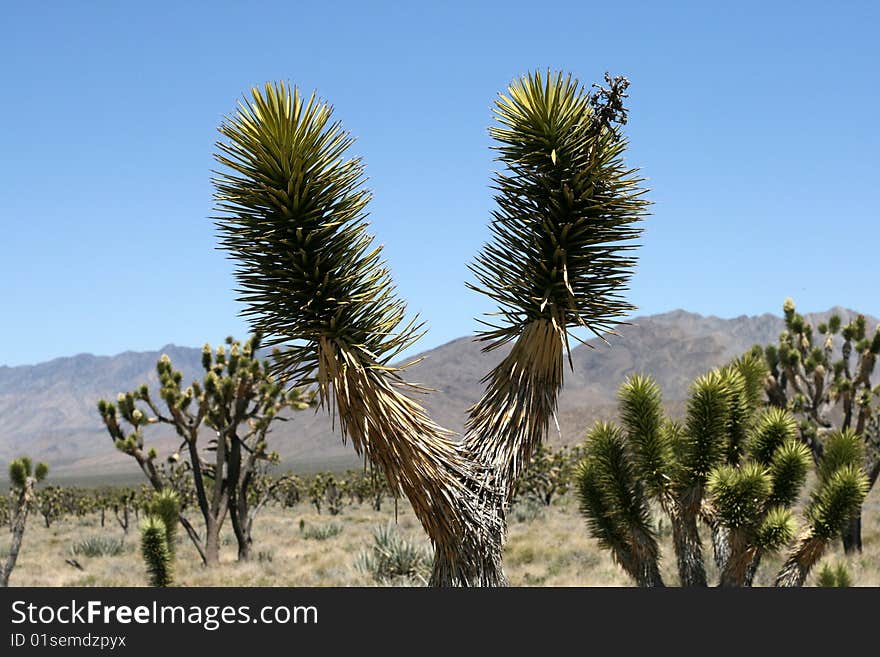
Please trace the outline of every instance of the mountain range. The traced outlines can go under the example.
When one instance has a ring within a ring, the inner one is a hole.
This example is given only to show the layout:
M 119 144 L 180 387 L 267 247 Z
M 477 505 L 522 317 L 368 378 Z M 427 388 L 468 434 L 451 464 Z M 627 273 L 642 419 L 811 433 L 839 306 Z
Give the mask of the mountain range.
M 29 366 L 0 367 L 0 463 L 22 454 L 48 462 L 56 481 L 79 483 L 137 480 L 139 473 L 133 460 L 115 450 L 97 412 L 96 403 L 99 398 L 115 399 L 117 392 L 131 390 L 143 383 L 157 388 L 156 361 L 165 352 L 188 381 L 200 375 L 201 349 L 168 345 L 157 351 L 123 353 L 113 356 L 76 355 Z M 633 318 L 605 343 L 596 338 L 572 350 L 572 369 L 568 370 L 558 412 L 559 430 L 551 429 L 550 442 L 574 443 L 582 440 L 586 429 L 597 419 L 611 418 L 615 413 L 617 388 L 626 376 L 639 371 L 653 375 L 661 386 L 669 412 L 675 415 L 682 413 L 689 383 L 698 375 L 759 344 L 774 343 L 783 327 L 782 318 L 771 314 L 726 319 L 678 310 L 667 313 Z M 421 400 L 440 424 L 461 433 L 469 406 L 479 398 L 482 390 L 481 378 L 507 353 L 504 348 L 485 353 L 472 337 L 462 337 L 418 355 L 421 360 L 406 370 L 406 379 L 433 389 Z M 326 412 L 308 410 L 293 414 L 289 422 L 278 423 L 270 436 L 270 447 L 281 455 L 281 469 L 301 472 L 358 467 L 360 462 L 349 445 L 344 445 Z M 163 453 L 175 450 L 178 442 L 172 430 L 160 425 L 148 430 L 147 439 Z M 806 315 L 814 325 L 837 312 L 845 322 L 858 313 L 844 308 Z M 867 317 L 870 330 L 878 323 L 875 318 Z

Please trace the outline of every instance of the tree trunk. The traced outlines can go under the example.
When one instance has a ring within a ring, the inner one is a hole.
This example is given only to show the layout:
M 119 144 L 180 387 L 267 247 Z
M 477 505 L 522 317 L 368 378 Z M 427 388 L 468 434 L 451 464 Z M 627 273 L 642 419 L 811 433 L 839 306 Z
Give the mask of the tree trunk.
M 638 587 L 664 587 L 665 585 L 662 579 L 657 561 L 653 559 L 644 560 L 643 567 L 636 579 Z
M 697 524 L 698 516 L 693 504 L 687 504 L 679 501 L 670 515 L 671 521 L 674 545 L 679 573 L 680 585 L 684 587 L 696 586 L 703 587 L 707 586 L 707 581 L 702 552 L 702 547 Z
M 728 553 L 720 575 L 719 587 L 745 587 L 750 576 L 750 571 L 758 553 L 757 548 L 749 544 L 747 537 L 741 530 L 727 530 Z
M 844 548 L 846 554 L 861 553 L 862 549 L 861 524 L 861 507 L 856 515 L 850 521 L 842 534 L 842 540 Z
M 753 585 L 754 579 L 762 559 L 762 554 L 759 549 L 754 555 L 747 571 L 744 586 L 750 587 Z
M 206 567 L 214 567 L 219 565 L 220 539 L 220 525 L 211 519 L 206 526 L 206 535 L 204 553 L 204 563 Z
M 796 548 L 788 557 L 778 574 L 774 586 L 779 587 L 802 587 L 811 569 L 820 560 L 825 548 L 825 541 L 811 536 L 807 535 L 799 540 Z
M 250 557 L 250 542 L 244 525 L 247 521 L 246 513 L 247 505 L 247 491 L 245 483 L 247 479 L 247 473 L 241 473 L 241 442 L 238 436 L 233 433 L 230 437 L 230 451 L 227 463 L 228 494 L 227 501 L 228 510 L 238 548 L 238 561 L 248 561 Z
M 712 528 L 712 539 L 714 556 L 715 562 L 719 572 L 723 573 L 731 557 L 731 533 L 729 529 L 720 525 L 717 523 L 713 523 Z
M 7 587 L 11 573 L 15 566 L 25 531 L 26 521 L 33 495 L 33 479 L 28 477 L 19 495 L 17 506 L 14 517 L 11 523 L 11 530 L 12 538 L 5 566 L 0 567 L 0 587 Z

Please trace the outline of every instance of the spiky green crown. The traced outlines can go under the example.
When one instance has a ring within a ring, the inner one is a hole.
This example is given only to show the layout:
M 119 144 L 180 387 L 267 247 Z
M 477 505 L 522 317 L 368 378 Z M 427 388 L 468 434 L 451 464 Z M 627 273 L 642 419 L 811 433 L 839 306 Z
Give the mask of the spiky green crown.
M 744 390 L 749 406 L 755 410 L 760 404 L 764 395 L 764 383 L 769 372 L 760 345 L 750 351 L 735 359 L 728 365 L 728 369 L 736 370 L 743 378 Z
M 798 440 L 792 439 L 786 442 L 773 453 L 769 468 L 773 484 L 773 488 L 770 498 L 770 504 L 788 507 L 794 504 L 806 479 L 809 468 L 812 462 L 809 448 Z
M 166 587 L 171 586 L 173 579 L 171 554 L 168 549 L 167 536 L 167 530 L 165 524 L 161 518 L 154 516 L 148 516 L 141 522 L 141 553 L 146 565 L 151 586 L 158 587 Z
M 611 330 L 621 316 L 634 308 L 621 297 L 636 260 L 626 252 L 636 247 L 630 242 L 641 233 L 637 223 L 645 216 L 647 204 L 635 170 L 626 167 L 622 158 L 626 143 L 591 95 L 571 75 L 534 72 L 514 81 L 496 101 L 494 111 L 498 124 L 489 129 L 504 170 L 494 176 L 496 208 L 491 226 L 493 238 L 470 267 L 478 283 L 468 286 L 488 296 L 498 304 L 501 321 L 482 334 L 490 349 L 517 337 L 527 324 L 540 318 L 555 323 L 559 330 L 584 325 L 598 335 Z
M 850 429 L 835 431 L 825 439 L 823 456 L 818 468 L 818 473 L 821 481 L 824 482 L 830 479 L 834 472 L 843 467 L 849 466 L 859 468 L 863 465 L 864 457 L 864 443 L 860 436 Z
M 27 478 L 31 473 L 31 460 L 27 457 L 21 457 L 11 461 L 9 465 L 9 477 L 14 486 L 20 488 L 24 487 Z
M 666 488 L 668 481 L 668 471 L 673 461 L 673 455 L 668 433 L 664 429 L 665 421 L 662 404 L 662 394 L 659 386 L 653 378 L 643 375 L 634 375 L 626 380 L 618 390 L 620 419 L 626 431 L 635 466 L 639 475 L 654 495 L 660 494 Z
M 729 419 L 729 398 L 730 392 L 726 377 L 718 370 L 714 370 L 694 380 L 691 388 L 688 403 L 684 430 L 676 444 L 676 450 L 681 470 L 680 483 L 686 486 L 690 486 L 704 483 L 713 468 L 720 464 L 727 452 Z
M 787 410 L 779 407 L 769 407 L 760 413 L 750 432 L 747 449 L 751 456 L 757 461 L 765 465 L 770 464 L 777 450 L 787 442 L 797 437 L 797 422 L 793 415 Z
M 740 461 L 749 431 L 752 424 L 755 408 L 752 404 L 747 382 L 742 373 L 734 367 L 728 367 L 720 370 L 728 390 L 727 413 L 728 417 L 726 446 L 728 464 L 735 465 Z
M 623 432 L 620 428 L 610 423 L 600 422 L 588 434 L 585 459 L 578 473 L 578 484 L 581 507 L 597 537 L 607 534 L 609 538 L 624 533 L 628 533 L 637 527 L 645 536 L 653 536 L 648 503 L 642 483 L 629 456 Z
M 840 534 L 848 522 L 858 510 L 864 500 L 868 487 L 868 481 L 863 470 L 855 465 L 845 465 L 833 471 L 820 485 L 814 493 L 806 513 L 813 535 L 824 540 L 832 540 Z
M 27 482 L 27 478 L 33 475 L 37 482 L 44 480 L 48 473 L 48 467 L 45 463 L 41 462 L 34 467 L 31 459 L 27 456 L 22 456 L 11 461 L 8 468 L 9 478 L 14 487 L 23 488 Z
M 763 519 L 765 505 L 771 493 L 772 483 L 770 475 L 761 464 L 751 462 L 739 467 L 724 464 L 714 469 L 707 480 L 707 488 L 723 525 L 735 529 L 754 525 Z
M 795 535 L 796 527 L 792 511 L 784 507 L 772 507 L 767 511 L 756 530 L 754 537 L 754 544 L 766 552 L 775 552 L 791 542 Z
M 315 343 L 324 336 L 360 351 L 364 362 L 386 363 L 418 337 L 418 327 L 412 322 L 404 323 L 405 305 L 394 294 L 392 282 L 380 255 L 382 248 L 373 246 L 365 220 L 370 193 L 364 188 L 364 168 L 360 159 L 346 155 L 354 140 L 338 121 L 331 121 L 332 108 L 314 94 L 305 100 L 298 90 L 282 82 L 253 89 L 250 100 L 240 102 L 237 112 L 218 128 L 226 141 L 217 142 L 216 160 L 225 167 L 214 179 L 218 226 L 222 246 L 239 263 L 236 272 L 240 293 L 253 326 L 266 334 L 268 343 L 288 346 L 278 357 L 280 365 L 293 379 L 307 379 L 317 367 Z

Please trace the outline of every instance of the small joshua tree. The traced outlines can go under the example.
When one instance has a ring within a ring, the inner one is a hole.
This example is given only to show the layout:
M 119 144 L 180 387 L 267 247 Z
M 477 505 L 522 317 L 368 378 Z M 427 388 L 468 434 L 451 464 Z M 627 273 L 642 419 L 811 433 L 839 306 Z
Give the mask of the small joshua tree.
M 197 504 L 205 523 L 204 540 L 182 514 L 179 519 L 207 567 L 219 564 L 220 530 L 228 513 L 237 540 L 239 560 L 248 560 L 252 543 L 249 529 L 250 489 L 261 462 L 277 460 L 277 456 L 268 451 L 267 436 L 274 422 L 286 419 L 282 414 L 285 409 L 302 410 L 310 406 L 313 395 L 298 387 L 287 393 L 269 372 L 267 363 L 257 358 L 260 336 L 255 335 L 243 344 L 230 338 L 214 352 L 206 343 L 202 353 L 203 379 L 183 388 L 181 372 L 174 369 L 168 356 L 163 354 L 157 365 L 163 409 L 145 384 L 134 391 L 119 394 L 116 403 L 100 400 L 98 408 L 107 429 L 117 448 L 135 460 L 156 491 L 171 487 L 179 470 L 183 467 L 192 477 Z M 179 450 L 170 457 L 170 471 L 163 467 L 156 450 L 145 446 L 144 429 L 157 423 L 172 426 L 182 441 Z M 206 444 L 202 432 L 206 426 L 215 436 Z M 182 454 L 185 465 L 180 464 Z
M 169 488 L 153 493 L 145 507 L 146 515 L 140 525 L 141 539 L 141 553 L 146 565 L 150 585 L 154 587 L 167 587 L 173 585 L 173 573 L 176 548 L 177 527 L 181 509 L 178 494 Z
M 278 480 L 279 484 L 272 492 L 273 499 L 285 509 L 294 508 L 302 499 L 305 489 L 305 485 L 301 478 L 288 472 L 287 474 Z
M 53 486 L 46 486 L 36 494 L 36 507 L 38 511 L 43 518 L 45 527 L 49 528 L 53 522 L 62 516 L 65 510 L 63 503 L 63 491 L 59 487 Z
M 181 508 L 178 494 L 170 489 L 164 489 L 159 492 L 154 492 L 146 510 L 148 515 L 161 520 L 164 525 L 167 551 L 172 561 L 176 553 L 177 527 Z
M 12 461 L 9 466 L 9 476 L 12 486 L 14 496 L 11 511 L 10 529 L 12 536 L 9 551 L 6 561 L 0 568 L 0 587 L 8 586 L 10 576 L 15 566 L 21 546 L 26 525 L 27 517 L 36 500 L 35 488 L 37 483 L 45 479 L 48 473 L 48 466 L 42 462 L 33 467 L 30 457 L 23 456 Z
M 872 388 L 871 380 L 880 350 L 880 326 L 870 335 L 864 315 L 858 315 L 845 323 L 839 315 L 833 314 L 827 322 L 813 326 L 797 311 L 793 299 L 787 299 L 783 306 L 785 326 L 777 344 L 755 349 L 755 353 L 763 353 L 770 373 L 766 381 L 766 395 L 771 404 L 791 410 L 800 421 L 801 438 L 810 448 L 817 465 L 823 459 L 823 437 L 836 431 L 853 431 L 864 443 L 864 467 L 867 473 L 869 491 L 880 474 L 880 385 Z M 861 551 L 861 521 L 859 512 L 842 535 L 846 552 Z
M 173 585 L 173 559 L 169 549 L 167 537 L 167 526 L 163 520 L 157 516 L 147 515 L 140 525 L 141 537 L 141 552 L 147 568 L 148 580 L 152 587 L 167 587 Z
M 766 373 L 760 358 L 754 353 L 697 379 L 692 386 L 685 420 L 681 425 L 663 417 L 661 390 L 650 377 L 634 375 L 619 390 L 621 426 L 600 422 L 589 434 L 576 482 L 582 510 L 591 532 L 639 586 L 662 586 L 658 541 L 652 516 L 652 501 L 670 518 L 680 583 L 684 586 L 707 585 L 700 524 L 711 533 L 713 550 L 722 586 L 750 586 L 763 556 L 781 550 L 795 539 L 796 530 L 792 508 L 806 479 L 810 461 L 809 451 L 797 438 L 797 422 L 788 410 L 776 408 L 759 409 L 761 387 Z M 805 527 L 793 545 L 776 579 L 776 586 L 801 586 L 831 540 L 840 533 L 863 499 L 866 489 L 859 441 L 851 431 L 831 435 L 825 443 L 826 462 L 805 513 Z

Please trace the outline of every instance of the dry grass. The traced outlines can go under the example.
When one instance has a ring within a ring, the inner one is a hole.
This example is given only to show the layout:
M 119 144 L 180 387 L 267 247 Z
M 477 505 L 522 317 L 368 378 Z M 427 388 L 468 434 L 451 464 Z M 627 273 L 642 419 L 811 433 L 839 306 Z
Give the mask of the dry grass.
M 249 563 L 238 563 L 230 527 L 226 532 L 220 568 L 213 570 L 202 569 L 194 550 L 184 535 L 179 540 L 175 583 L 184 586 L 375 586 L 370 576 L 355 569 L 356 557 L 372 545 L 374 528 L 394 520 L 393 504 L 389 504 L 379 513 L 367 507 L 347 507 L 340 516 L 319 515 L 303 505 L 289 511 L 270 507 L 255 523 L 255 559 Z M 543 510 L 532 520 L 517 522 L 512 519 L 505 553 L 505 569 L 512 586 L 631 586 L 630 580 L 588 534 L 571 496 Z M 30 518 L 19 560 L 9 583 L 13 586 L 146 586 L 145 569 L 138 552 L 138 535 L 135 527 L 125 539 L 125 548 L 119 556 L 93 557 L 73 556 L 70 547 L 90 535 L 124 536 L 116 524 L 100 528 L 97 514 L 83 519 L 64 519 L 46 530 L 37 517 Z M 847 559 L 838 544 L 824 559 L 846 562 L 856 586 L 880 586 L 880 488 L 875 488 L 867 498 L 863 520 L 864 553 Z M 403 538 L 427 544 L 427 539 L 411 509 L 402 500 L 398 513 L 398 528 Z M 662 572 L 667 585 L 676 585 L 675 562 L 667 529 L 661 529 L 663 552 Z M 343 531 L 322 540 L 306 538 L 300 530 L 300 519 L 309 529 L 338 523 Z M 758 574 L 758 585 L 770 584 L 783 558 L 767 559 Z M 706 554 L 710 581 L 717 580 L 710 554 Z M 82 571 L 65 562 L 73 558 L 83 567 Z M 807 583 L 812 586 L 820 568 L 816 568 Z M 6 535 L 0 542 L 0 553 L 5 553 Z

